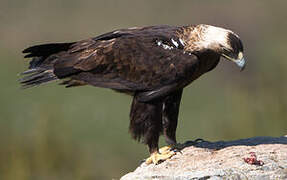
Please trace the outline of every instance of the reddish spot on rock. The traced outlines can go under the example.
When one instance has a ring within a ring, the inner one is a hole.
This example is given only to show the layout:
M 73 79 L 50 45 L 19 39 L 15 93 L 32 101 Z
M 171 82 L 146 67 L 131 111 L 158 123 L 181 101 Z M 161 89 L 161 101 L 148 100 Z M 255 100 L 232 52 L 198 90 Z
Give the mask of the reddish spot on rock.
M 250 153 L 250 157 L 244 158 L 242 159 L 247 163 L 252 165 L 256 165 L 260 166 L 264 165 L 264 162 L 260 160 L 257 160 L 257 156 L 256 156 L 255 152 L 250 152 L 249 155 Z

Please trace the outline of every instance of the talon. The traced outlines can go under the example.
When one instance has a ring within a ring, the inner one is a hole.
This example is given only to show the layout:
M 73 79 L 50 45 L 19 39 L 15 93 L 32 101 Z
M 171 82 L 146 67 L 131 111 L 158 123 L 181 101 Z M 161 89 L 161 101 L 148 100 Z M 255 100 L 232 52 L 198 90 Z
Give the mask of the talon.
M 158 164 L 170 158 L 176 154 L 176 152 L 169 150 L 172 148 L 170 147 L 164 147 L 160 149 L 159 152 L 155 152 L 151 154 L 149 158 L 147 158 L 145 162 L 147 163 L 145 164 L 152 164 L 150 163 L 157 164 Z
M 168 151 L 171 151 L 173 147 L 174 146 L 169 145 L 167 146 L 165 146 L 159 149 L 159 153 L 163 154 L 164 153 Z
M 182 144 L 174 144 L 176 145 L 171 145 L 165 146 L 159 149 L 159 153 L 163 153 L 171 151 L 176 152 L 174 153 L 178 152 L 183 153 L 181 151 L 184 147 L 184 145 Z

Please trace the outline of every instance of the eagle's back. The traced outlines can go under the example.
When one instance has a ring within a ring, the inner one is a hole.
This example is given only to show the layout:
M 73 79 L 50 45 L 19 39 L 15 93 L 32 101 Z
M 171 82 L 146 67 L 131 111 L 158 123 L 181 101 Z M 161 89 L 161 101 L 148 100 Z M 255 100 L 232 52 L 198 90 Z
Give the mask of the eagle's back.
M 133 93 L 143 93 L 143 99 L 149 100 L 155 97 L 162 96 L 170 92 L 187 85 L 202 74 L 211 69 L 207 66 L 213 66 L 218 63 L 219 57 L 211 55 L 208 62 L 204 60 L 205 57 L 195 52 L 189 52 L 184 50 L 185 43 L 181 36 L 185 29 L 184 27 L 170 26 L 151 26 L 149 27 L 141 27 L 118 30 L 85 40 L 73 43 L 51 44 L 36 46 L 24 50 L 25 53 L 30 53 L 25 57 L 33 57 L 30 68 L 26 73 L 31 74 L 22 80 L 23 86 L 34 86 L 42 83 L 43 75 L 45 81 L 59 79 L 69 79 L 63 82 L 67 87 L 88 84 L 100 87 L 110 88 L 119 91 Z M 45 76 L 49 76 L 48 80 Z

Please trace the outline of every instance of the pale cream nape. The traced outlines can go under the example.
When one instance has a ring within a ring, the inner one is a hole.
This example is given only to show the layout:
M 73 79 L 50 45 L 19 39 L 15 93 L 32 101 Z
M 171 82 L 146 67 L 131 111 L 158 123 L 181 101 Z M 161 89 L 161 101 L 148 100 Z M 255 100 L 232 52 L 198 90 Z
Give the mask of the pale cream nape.
M 194 31 L 191 33 L 198 33 L 198 36 L 199 40 L 194 44 L 199 48 L 219 48 L 221 44 L 221 46 L 223 46 L 228 49 L 231 49 L 231 47 L 228 41 L 228 34 L 231 33 L 238 37 L 235 33 L 229 30 L 222 28 L 209 25 L 201 24 L 194 28 Z

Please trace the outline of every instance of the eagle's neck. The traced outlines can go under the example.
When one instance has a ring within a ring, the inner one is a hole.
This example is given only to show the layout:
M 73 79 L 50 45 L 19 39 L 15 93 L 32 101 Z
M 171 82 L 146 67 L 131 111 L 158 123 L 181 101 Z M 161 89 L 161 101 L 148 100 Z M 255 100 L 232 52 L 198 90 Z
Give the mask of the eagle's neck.
M 183 27 L 182 33 L 180 34 L 180 38 L 184 39 L 185 45 L 184 50 L 186 51 L 193 52 L 204 51 L 208 49 L 220 54 L 221 54 L 222 47 L 230 48 L 230 46 L 228 42 L 228 33 L 232 33 L 230 31 L 225 29 L 207 25 L 199 25 L 195 26 L 191 26 Z

